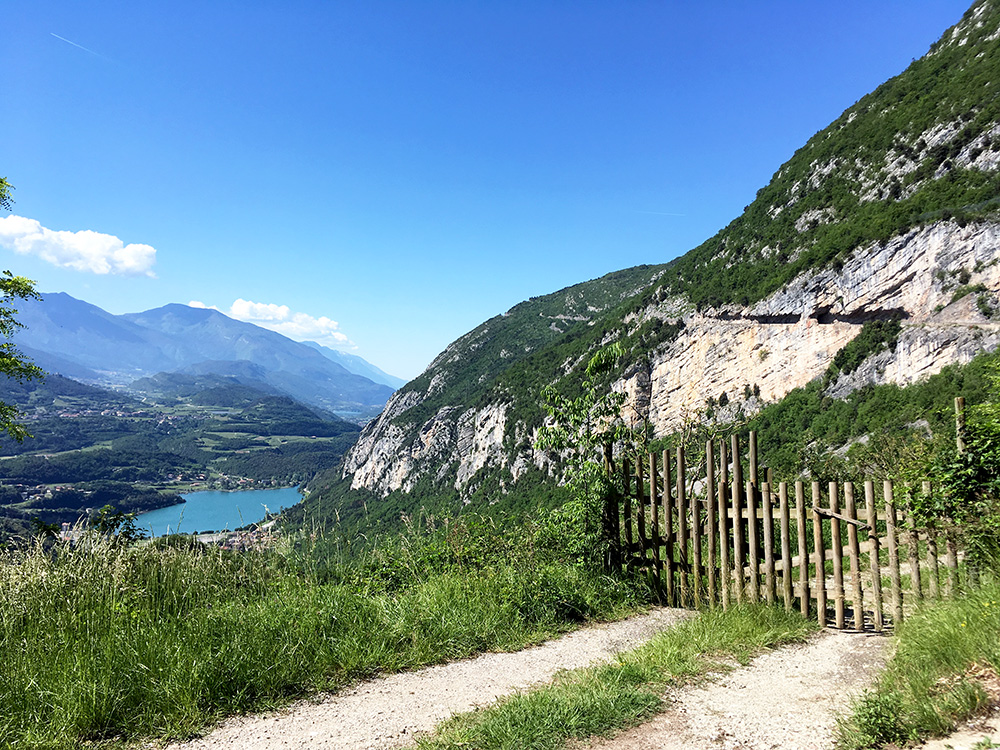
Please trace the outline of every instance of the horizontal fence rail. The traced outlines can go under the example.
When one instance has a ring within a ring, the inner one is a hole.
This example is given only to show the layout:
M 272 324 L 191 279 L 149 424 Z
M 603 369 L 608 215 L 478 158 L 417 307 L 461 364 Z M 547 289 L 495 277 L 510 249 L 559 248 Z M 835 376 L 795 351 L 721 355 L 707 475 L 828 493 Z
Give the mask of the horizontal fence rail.
M 775 482 L 768 471 L 760 482 L 755 433 L 750 434 L 747 476 L 744 480 L 739 440 L 732 435 L 730 444 L 707 442 L 704 475 L 690 492 L 683 448 L 650 455 L 636 467 L 623 459 L 620 469 L 625 492 L 621 503 L 606 510 L 606 525 L 616 543 L 608 557 L 611 566 L 645 571 L 667 605 L 691 608 L 764 601 L 815 616 L 821 625 L 877 631 L 902 620 L 905 608 L 921 599 L 952 596 L 959 588 L 958 548 L 954 528 L 918 526 L 913 510 L 915 492 L 929 494 L 933 487 L 926 481 L 919 488 L 897 487 L 891 482 Z M 612 469 L 611 456 L 606 454 L 606 465 Z

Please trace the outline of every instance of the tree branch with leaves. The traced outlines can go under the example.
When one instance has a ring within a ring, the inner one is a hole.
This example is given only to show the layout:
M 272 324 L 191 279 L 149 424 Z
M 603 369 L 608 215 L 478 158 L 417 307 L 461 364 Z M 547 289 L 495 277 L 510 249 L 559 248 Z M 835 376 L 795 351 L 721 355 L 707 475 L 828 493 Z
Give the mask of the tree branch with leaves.
M 43 371 L 23 355 L 10 340 L 16 331 L 24 326 L 17 319 L 18 310 L 15 306 L 18 300 L 42 299 L 35 290 L 34 282 L 24 277 L 14 275 L 8 270 L 0 274 L 0 364 L 0 374 L 20 382 L 43 378 Z M 23 415 L 15 405 L 0 402 L 0 430 L 19 442 L 30 435 L 22 423 Z M 5 178 L 0 178 L 0 208 L 8 210 L 12 207 L 11 192 L 13 188 Z

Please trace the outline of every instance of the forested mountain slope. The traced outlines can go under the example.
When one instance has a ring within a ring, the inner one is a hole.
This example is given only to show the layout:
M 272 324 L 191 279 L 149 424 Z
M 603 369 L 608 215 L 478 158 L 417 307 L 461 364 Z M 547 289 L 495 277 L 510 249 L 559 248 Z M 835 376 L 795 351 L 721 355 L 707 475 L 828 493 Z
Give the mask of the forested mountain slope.
M 543 416 L 540 392 L 550 382 L 572 395 L 591 352 L 616 340 L 628 350 L 612 385 L 628 394 L 628 412 L 659 437 L 710 411 L 717 418 L 751 412 L 824 374 L 828 396 L 841 398 L 867 384 L 913 382 L 1000 344 L 996 313 L 1000 303 L 1000 2 L 981 0 L 911 67 L 856 103 L 782 165 L 740 217 L 697 248 L 667 265 L 629 269 L 518 305 L 452 343 L 421 376 L 396 393 L 347 457 L 340 478 L 315 492 L 315 503 L 338 506 L 392 494 L 400 506 L 429 496 L 495 502 L 502 493 L 525 488 L 552 471 L 550 457 L 532 447 Z

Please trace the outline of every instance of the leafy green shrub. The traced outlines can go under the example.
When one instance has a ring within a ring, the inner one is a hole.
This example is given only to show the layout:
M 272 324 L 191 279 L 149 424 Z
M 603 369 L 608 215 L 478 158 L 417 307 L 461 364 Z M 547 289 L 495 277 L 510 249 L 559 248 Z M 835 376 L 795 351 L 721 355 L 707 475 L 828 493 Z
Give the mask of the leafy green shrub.
M 867 358 L 884 350 L 894 351 L 901 331 L 901 325 L 898 317 L 887 320 L 877 320 L 865 322 L 857 336 L 837 352 L 824 377 L 825 384 L 831 382 L 840 374 L 849 374 L 857 369 Z
M 842 743 L 854 748 L 878 748 L 890 743 L 902 744 L 911 739 L 901 718 L 902 702 L 898 694 L 891 692 L 883 693 L 867 690 L 855 704 L 851 717 L 851 723 L 842 725 L 841 731 L 844 736 Z

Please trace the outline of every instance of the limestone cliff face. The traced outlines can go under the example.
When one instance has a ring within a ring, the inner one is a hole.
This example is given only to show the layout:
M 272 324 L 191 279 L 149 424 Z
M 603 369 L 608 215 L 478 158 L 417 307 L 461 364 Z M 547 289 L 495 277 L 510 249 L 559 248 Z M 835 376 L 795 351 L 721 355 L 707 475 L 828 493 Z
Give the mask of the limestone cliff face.
M 1000 290 L 1000 225 L 990 223 L 960 227 L 950 221 L 910 232 L 883 245 L 858 249 L 841 267 L 803 275 L 777 293 L 751 307 L 688 313 L 682 334 L 664 349 L 651 353 L 649 375 L 638 374 L 617 386 L 631 395 L 635 409 L 641 413 L 648 402 L 648 416 L 657 434 L 667 433 L 705 407 L 707 398 L 740 399 L 748 388 L 767 403 L 823 374 L 838 351 L 859 333 L 865 321 L 902 315 L 903 330 L 895 352 L 886 352 L 836 384 L 831 394 L 841 397 L 864 384 L 890 383 L 906 384 L 935 373 L 948 364 L 968 361 L 977 353 L 1000 346 L 1000 330 L 977 308 L 977 300 L 993 305 Z M 950 303 L 959 286 L 978 290 Z M 656 315 L 659 309 L 653 306 L 644 314 Z
M 495 403 L 481 409 L 462 410 L 451 407 L 441 408 L 413 434 L 414 423 L 394 424 L 393 417 L 421 401 L 420 395 L 410 392 L 391 399 L 384 414 L 364 431 L 358 443 L 347 457 L 343 474 L 352 476 L 352 489 L 367 489 L 383 496 L 395 490 L 410 491 L 422 476 L 429 473 L 439 483 L 451 472 L 455 472 L 454 489 L 463 491 L 477 472 L 490 464 L 506 465 L 511 462 L 502 450 L 506 426 L 507 404 Z
M 648 352 L 648 364 L 636 363 L 613 387 L 626 393 L 631 410 L 650 420 L 656 435 L 667 434 L 704 409 L 708 398 L 740 403 L 748 392 L 755 395 L 747 407 L 776 400 L 824 373 L 837 352 L 859 333 L 865 321 L 901 317 L 903 330 L 894 351 L 883 351 L 831 385 L 830 395 L 841 398 L 864 384 L 911 383 L 955 362 L 966 362 L 980 352 L 1000 348 L 1000 325 L 983 315 L 1000 298 L 1000 224 L 940 222 L 877 245 L 857 249 L 840 267 L 803 274 L 777 293 L 751 306 L 687 311 L 683 299 L 672 297 L 655 302 L 630 318 L 633 329 L 656 317 L 684 324 L 677 338 Z M 368 426 L 343 468 L 353 486 L 384 495 L 395 490 L 409 491 L 427 475 L 466 496 L 485 468 L 500 472 L 501 484 L 518 479 L 530 466 L 545 467 L 547 456 L 532 449 L 534 430 L 510 417 L 511 406 L 501 391 L 484 405 L 476 408 L 441 407 L 419 423 L 407 421 L 407 412 L 433 395 L 441 373 L 434 373 L 424 391 L 398 391 L 379 418 Z M 453 351 L 440 361 L 456 366 L 459 355 Z

